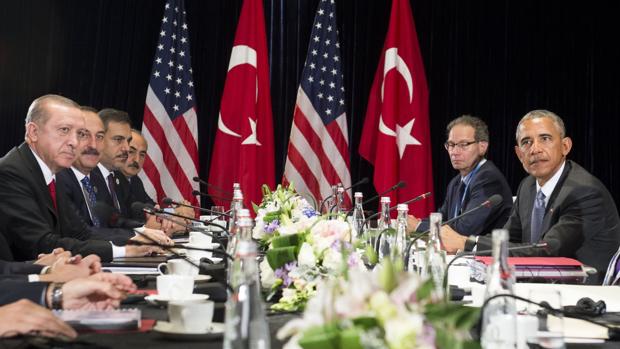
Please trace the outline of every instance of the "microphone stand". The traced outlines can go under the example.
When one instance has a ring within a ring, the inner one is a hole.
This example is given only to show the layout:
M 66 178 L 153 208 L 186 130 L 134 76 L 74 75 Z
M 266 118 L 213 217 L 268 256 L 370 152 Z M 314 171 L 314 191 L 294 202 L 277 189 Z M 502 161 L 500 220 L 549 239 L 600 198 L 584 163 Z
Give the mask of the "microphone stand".
M 168 215 L 181 218 L 200 223 L 211 226 L 214 226 L 219 228 L 223 230 L 229 237 L 230 233 L 230 232 L 223 226 L 219 224 L 213 223 L 209 221 L 205 221 L 191 217 L 186 216 L 171 212 L 166 212 L 161 210 L 157 210 L 154 209 L 152 210 L 145 211 L 146 213 L 158 215 L 159 213 L 158 217 L 165 217 L 165 215 Z M 191 229 L 198 228 L 191 226 L 183 224 L 187 228 L 191 227 Z
M 203 180 L 196 176 L 192 178 L 195 182 L 199 182 L 200 184 L 204 184 L 205 186 L 210 187 L 221 193 L 231 197 L 234 195 L 233 194 L 222 188 L 218 186 L 207 182 Z
M 213 215 L 225 216 L 229 218 L 232 216 L 229 214 L 230 210 L 229 210 L 225 212 L 218 212 L 208 209 L 197 206 L 181 203 L 183 202 L 178 202 L 168 198 L 164 198 L 162 201 L 163 203 L 168 205 L 170 204 L 178 206 L 186 207 L 201 211 L 202 212 L 210 213 Z

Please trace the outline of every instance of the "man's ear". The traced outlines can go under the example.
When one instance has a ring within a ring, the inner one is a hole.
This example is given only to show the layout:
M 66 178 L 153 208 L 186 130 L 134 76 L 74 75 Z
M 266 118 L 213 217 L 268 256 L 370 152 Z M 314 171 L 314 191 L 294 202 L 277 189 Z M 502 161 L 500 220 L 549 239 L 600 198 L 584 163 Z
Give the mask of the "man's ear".
M 33 122 L 30 122 L 26 124 L 26 141 L 27 139 L 30 143 L 37 142 L 38 140 L 39 132 L 40 132 L 39 128 L 37 124 Z
M 566 137 L 562 139 L 562 154 L 566 157 L 572 148 L 572 140 L 570 137 Z

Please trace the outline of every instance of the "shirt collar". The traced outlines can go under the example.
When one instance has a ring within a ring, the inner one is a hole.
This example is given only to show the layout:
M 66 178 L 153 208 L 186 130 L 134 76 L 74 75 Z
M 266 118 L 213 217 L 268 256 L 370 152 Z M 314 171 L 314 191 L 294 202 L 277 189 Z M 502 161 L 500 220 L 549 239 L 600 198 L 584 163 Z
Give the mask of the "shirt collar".
M 80 182 L 84 179 L 83 178 L 88 177 L 88 175 L 86 175 L 76 168 L 72 166 L 71 169 L 75 175 L 78 181 Z
M 466 175 L 461 177 L 461 181 L 466 185 L 468 185 L 472 179 L 473 175 L 487 160 L 484 157 L 476 166 L 473 170 Z
M 53 174 L 51 170 L 45 163 L 32 148 L 30 148 L 43 174 L 46 185 L 49 185 L 54 179 L 55 181 L 55 174 Z
M 537 193 L 540 189 L 541 190 L 545 196 L 545 203 L 547 203 L 557 184 L 563 172 L 565 165 L 565 160 L 560 167 L 552 177 L 541 187 L 536 179 L 536 187 Z
M 108 179 L 107 178 L 112 171 L 108 170 L 105 166 L 100 163 L 97 164 L 99 165 L 97 165 L 100 170 L 102 174 L 104 179 Z

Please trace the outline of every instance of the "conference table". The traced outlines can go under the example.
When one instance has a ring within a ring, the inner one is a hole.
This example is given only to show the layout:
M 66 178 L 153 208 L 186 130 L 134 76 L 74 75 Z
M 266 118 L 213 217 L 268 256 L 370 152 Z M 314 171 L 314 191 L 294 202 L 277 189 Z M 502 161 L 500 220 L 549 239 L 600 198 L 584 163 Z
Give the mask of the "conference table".
M 8 339 L 0 340 L 0 347 L 11 348 L 37 347 L 42 348 L 60 347 L 65 348 L 174 348 L 184 347 L 185 349 L 198 348 L 223 348 L 223 337 L 215 336 L 210 338 L 186 336 L 176 336 L 164 335 L 151 329 L 154 321 L 168 321 L 167 308 L 147 303 L 143 299 L 131 304 L 124 304 L 123 307 L 140 309 L 142 313 L 143 329 L 132 331 L 82 332 L 75 342 L 52 342 L 39 340 L 33 344 L 23 339 Z M 620 299 L 617 287 L 586 286 L 582 285 L 534 284 L 516 284 L 515 293 L 525 295 L 532 289 L 561 289 L 565 304 L 573 304 L 577 299 L 586 295 L 594 299 L 602 299 L 606 301 L 609 311 L 620 312 Z M 208 293 L 215 302 L 214 322 L 224 322 L 224 315 L 226 291 L 220 283 L 208 281 L 196 284 L 195 293 Z M 276 313 L 268 312 L 267 317 L 271 335 L 271 347 L 275 349 L 282 348 L 285 343 L 276 338 L 277 331 L 290 320 L 302 316 L 298 313 Z M 138 285 L 141 291 L 151 292 L 156 288 L 155 275 L 132 276 Z M 567 343 L 566 348 L 615 348 L 620 347 L 620 343 L 607 341 L 602 343 Z M 475 306 L 480 306 L 480 294 L 484 289 L 483 285 L 470 284 L 472 295 L 465 298 L 465 302 Z M 457 266 L 454 272 L 461 273 Z

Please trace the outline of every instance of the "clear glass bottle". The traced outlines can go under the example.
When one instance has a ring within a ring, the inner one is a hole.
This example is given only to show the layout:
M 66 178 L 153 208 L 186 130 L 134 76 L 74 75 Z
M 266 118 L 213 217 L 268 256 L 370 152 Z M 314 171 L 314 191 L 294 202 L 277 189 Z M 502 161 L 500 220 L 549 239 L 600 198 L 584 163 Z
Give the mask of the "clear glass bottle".
M 344 203 L 345 193 L 344 187 L 340 183 L 337 188 L 336 202 L 332 213 L 336 214 L 331 218 L 333 219 L 337 219 L 336 215 L 339 215 L 345 211 Z
M 235 227 L 237 219 L 237 211 L 243 208 L 243 195 L 240 189 L 235 189 L 233 192 L 233 199 L 231 203 L 230 215 L 228 227 L 229 233 L 233 236 L 236 232 Z
M 390 203 L 391 201 L 389 197 L 381 197 L 381 213 L 377 224 L 379 232 L 378 243 L 378 257 L 380 261 L 385 258 L 390 256 L 390 252 L 393 246 L 393 234 L 390 233 L 389 228 L 391 227 L 390 208 Z
M 490 301 L 483 310 L 483 314 L 481 343 L 483 348 L 515 348 L 516 342 L 516 314 L 515 299 L 507 297 L 500 297 Z M 503 294 L 513 294 L 514 276 L 513 268 L 508 263 L 508 231 L 504 229 L 497 229 L 492 231 L 492 244 L 493 262 L 487 272 L 485 300 L 493 296 Z
M 257 261 L 257 246 L 253 241 L 241 240 L 238 245 L 231 281 L 231 286 L 233 290 L 233 294 L 229 296 L 226 305 L 225 329 L 223 349 L 270 349 L 270 334 L 263 301 L 260 292 L 259 271 Z
M 363 192 L 355 192 L 354 197 L 355 203 L 354 210 L 352 215 L 353 225 L 353 240 L 361 239 L 364 237 L 365 227 L 364 228 L 365 218 L 364 211 L 362 203 L 363 201 Z
M 434 296 L 443 298 L 444 294 L 443 284 L 443 280 L 446 267 L 446 256 L 445 251 L 441 250 L 440 232 L 442 219 L 442 213 L 434 212 L 429 216 L 430 230 L 430 235 L 426 247 L 424 264 L 421 268 L 423 277 L 428 277 L 432 279 L 434 284 Z
M 408 206 L 405 204 L 397 204 L 397 213 L 398 211 L 397 220 L 396 233 L 394 241 L 394 248 L 392 249 L 393 257 L 396 258 L 402 259 L 405 254 L 406 247 L 407 241 L 407 226 Z M 408 261 L 403 261 L 404 264 Z
M 239 223 L 242 219 L 247 218 L 251 219 L 249 209 L 242 208 L 237 210 L 235 215 L 236 222 L 234 226 L 234 230 L 232 231 L 230 236 L 228 240 L 226 251 L 229 255 L 234 256 L 236 251 L 236 247 L 239 240 L 246 240 L 251 239 L 252 232 L 250 227 L 249 234 L 247 230 L 243 230 Z

